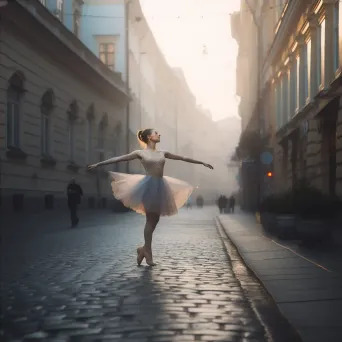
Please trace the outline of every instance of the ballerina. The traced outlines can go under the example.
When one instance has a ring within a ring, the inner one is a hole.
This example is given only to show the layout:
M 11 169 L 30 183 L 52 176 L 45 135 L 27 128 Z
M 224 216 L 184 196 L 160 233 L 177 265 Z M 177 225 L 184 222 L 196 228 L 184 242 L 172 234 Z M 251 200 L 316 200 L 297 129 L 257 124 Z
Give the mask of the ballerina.
M 144 149 L 134 151 L 126 155 L 116 157 L 88 166 L 88 170 L 101 166 L 126 161 L 130 161 L 136 159 L 140 159 L 147 175 L 127 174 L 109 171 L 112 181 L 112 189 L 114 197 L 119 200 L 127 207 L 132 209 L 138 213 L 146 216 L 146 222 L 144 232 L 144 238 L 145 242 L 144 246 L 137 248 L 137 262 L 139 266 L 145 258 L 148 265 L 152 266 L 157 265 L 153 262 L 152 247 L 152 239 L 153 233 L 159 221 L 160 216 L 170 216 L 176 214 L 179 208 L 183 206 L 193 191 L 193 187 L 185 182 L 171 177 L 163 176 L 164 166 L 166 159 L 180 160 L 185 162 L 204 165 L 210 169 L 214 169 L 211 165 L 189 158 L 156 149 L 156 144 L 160 142 L 160 134 L 154 129 L 144 129 L 137 132 L 137 138 Z

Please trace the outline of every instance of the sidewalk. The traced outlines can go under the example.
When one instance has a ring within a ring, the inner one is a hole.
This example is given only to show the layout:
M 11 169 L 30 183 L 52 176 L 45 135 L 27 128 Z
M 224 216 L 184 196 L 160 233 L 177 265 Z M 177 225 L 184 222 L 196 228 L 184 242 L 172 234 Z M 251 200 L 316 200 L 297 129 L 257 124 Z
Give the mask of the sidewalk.
M 265 286 L 274 299 L 283 314 L 302 337 L 303 342 L 333 342 L 342 341 L 342 249 L 319 251 L 308 250 L 293 243 L 286 243 L 265 236 L 262 228 L 251 215 L 238 212 L 230 215 L 220 215 L 219 220 L 231 240 L 248 266 L 256 275 Z

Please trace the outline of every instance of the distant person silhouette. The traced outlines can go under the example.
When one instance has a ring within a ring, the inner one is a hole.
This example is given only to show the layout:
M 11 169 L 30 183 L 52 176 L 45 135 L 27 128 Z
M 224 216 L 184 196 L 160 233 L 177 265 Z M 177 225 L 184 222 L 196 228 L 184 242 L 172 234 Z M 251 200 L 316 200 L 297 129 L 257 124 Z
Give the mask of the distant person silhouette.
M 81 197 L 83 196 L 83 192 L 81 187 L 77 184 L 74 178 L 73 177 L 67 188 L 68 204 L 70 212 L 71 221 L 71 225 L 72 227 L 76 227 L 79 221 L 77 214 L 78 205 L 79 205 L 81 201 Z
M 231 212 L 234 213 L 235 205 L 235 198 L 232 194 L 229 199 L 229 207 Z
M 227 197 L 223 195 L 220 195 L 219 199 L 218 200 L 218 204 L 219 210 L 221 214 L 225 212 L 224 211 L 227 207 L 228 201 Z

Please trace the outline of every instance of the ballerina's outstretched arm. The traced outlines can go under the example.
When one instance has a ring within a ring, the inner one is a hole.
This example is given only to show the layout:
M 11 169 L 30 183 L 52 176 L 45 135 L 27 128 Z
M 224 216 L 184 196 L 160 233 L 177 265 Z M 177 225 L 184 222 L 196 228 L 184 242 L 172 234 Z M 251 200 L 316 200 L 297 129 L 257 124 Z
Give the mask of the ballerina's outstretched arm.
M 190 163 L 196 164 L 200 164 L 211 169 L 213 169 L 213 166 L 209 164 L 205 163 L 204 162 L 193 159 L 186 157 L 173 154 L 169 152 L 165 152 L 165 157 L 169 159 L 175 160 L 179 160 Z
M 102 161 L 98 163 L 90 165 L 86 168 L 89 170 L 93 169 L 97 167 L 120 162 L 125 161 L 129 161 L 140 158 L 138 151 L 133 151 L 131 153 L 117 157 L 114 157 L 104 161 Z

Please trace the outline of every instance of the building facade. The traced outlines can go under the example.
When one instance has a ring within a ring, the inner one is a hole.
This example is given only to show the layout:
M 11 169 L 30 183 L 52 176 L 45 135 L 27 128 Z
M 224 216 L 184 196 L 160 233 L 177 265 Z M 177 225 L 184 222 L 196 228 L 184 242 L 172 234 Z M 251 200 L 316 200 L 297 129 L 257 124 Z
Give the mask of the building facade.
M 126 10 L 125 0 L 83 0 L 80 36 L 81 41 L 111 70 L 121 74 L 124 81 L 127 81 L 127 49 L 126 45 L 127 33 Z
M 120 142 L 125 139 L 123 128 L 126 124 L 125 108 L 129 99 L 125 84 L 119 76 L 111 71 L 88 49 L 83 45 L 74 33 L 63 24 L 63 16 L 56 19 L 52 9 L 47 8 L 40 1 L 17 1 L 0 8 L 1 21 L 1 44 L 0 129 L 0 157 L 1 211 L 36 211 L 66 206 L 66 187 L 71 178 L 75 178 L 84 190 L 84 199 L 81 204 L 88 207 L 105 206 L 112 198 L 107 174 L 101 170 L 94 172 L 86 172 L 86 165 L 114 155 L 123 153 L 124 147 Z M 124 170 L 125 165 L 106 167 L 110 169 Z
M 300 180 L 306 180 L 327 194 L 342 196 L 342 140 L 341 79 L 341 63 L 340 42 L 342 35 L 340 28 L 341 18 L 340 1 L 322 0 L 320 1 L 290 1 L 286 2 L 264 1 L 259 12 L 263 14 L 262 19 L 255 9 L 248 8 L 250 16 L 254 15 L 258 26 L 260 47 L 259 88 L 254 92 L 258 95 L 254 107 L 240 112 L 242 116 L 249 123 L 253 121 L 253 114 L 256 118 L 257 130 L 273 151 L 274 178 L 271 185 L 274 192 L 282 191 L 290 188 Z M 253 36 L 237 37 L 241 49 Z M 241 22 L 243 7 L 242 3 L 240 14 L 236 14 L 235 31 Z M 246 95 L 246 89 L 242 87 L 241 96 L 243 102 Z M 247 59 L 247 64 L 255 63 L 251 58 Z M 238 78 L 243 76 L 243 72 L 238 70 Z M 249 21 L 253 24 L 253 17 Z

